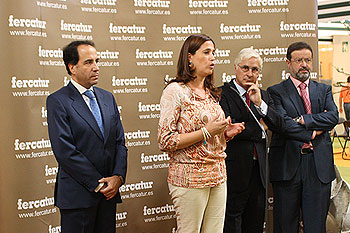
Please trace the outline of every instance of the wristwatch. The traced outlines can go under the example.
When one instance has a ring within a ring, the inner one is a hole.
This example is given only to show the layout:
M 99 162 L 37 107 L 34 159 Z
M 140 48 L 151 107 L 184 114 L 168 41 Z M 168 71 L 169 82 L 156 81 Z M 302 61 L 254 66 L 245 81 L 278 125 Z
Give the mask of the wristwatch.
M 123 185 L 125 181 L 123 177 L 123 176 L 118 175 L 118 176 L 120 179 L 122 183 Z
M 296 123 L 297 123 L 301 124 L 302 120 L 302 117 L 300 116 L 293 119 Z

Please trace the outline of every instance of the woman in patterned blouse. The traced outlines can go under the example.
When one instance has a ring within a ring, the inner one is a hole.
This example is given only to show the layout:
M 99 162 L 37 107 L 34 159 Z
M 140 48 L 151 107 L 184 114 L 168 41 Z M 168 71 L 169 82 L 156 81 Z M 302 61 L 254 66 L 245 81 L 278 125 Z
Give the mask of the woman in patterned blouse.
M 168 184 L 171 198 L 174 204 L 177 218 L 177 233 L 222 232 L 223 228 L 226 200 L 226 177 L 225 156 L 226 140 L 229 140 L 244 129 L 244 123 L 238 123 L 232 124 L 230 118 L 226 118 L 219 104 L 220 92 L 214 85 L 213 74 L 215 45 L 212 39 L 205 35 L 191 35 L 185 41 L 181 49 L 177 66 L 177 77 L 169 83 L 163 92 L 160 103 L 161 107 L 158 129 L 158 141 L 161 151 L 167 151 L 170 157 Z

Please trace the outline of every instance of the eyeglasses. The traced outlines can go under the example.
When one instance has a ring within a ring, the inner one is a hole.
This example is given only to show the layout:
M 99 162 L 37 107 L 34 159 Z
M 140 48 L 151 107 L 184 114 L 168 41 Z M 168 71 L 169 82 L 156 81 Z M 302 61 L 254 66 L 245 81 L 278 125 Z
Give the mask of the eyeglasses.
M 312 63 L 312 59 L 310 58 L 298 58 L 290 61 L 294 62 L 299 65 L 303 63 L 304 62 L 307 64 L 311 64 Z
M 246 65 L 241 66 L 241 65 L 238 64 L 238 65 L 242 70 L 244 72 L 249 72 L 247 71 L 251 70 L 253 74 L 259 74 L 261 71 L 261 69 L 257 67 L 250 67 Z

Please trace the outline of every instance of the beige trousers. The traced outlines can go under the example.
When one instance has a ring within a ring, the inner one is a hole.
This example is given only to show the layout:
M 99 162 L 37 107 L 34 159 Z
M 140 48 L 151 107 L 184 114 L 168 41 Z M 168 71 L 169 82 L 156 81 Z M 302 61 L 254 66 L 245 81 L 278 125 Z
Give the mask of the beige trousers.
M 222 233 L 223 229 L 225 213 L 227 191 L 226 182 L 215 187 L 205 188 L 186 188 L 175 186 L 169 183 L 168 184 L 171 198 L 174 204 L 177 220 L 177 233 Z

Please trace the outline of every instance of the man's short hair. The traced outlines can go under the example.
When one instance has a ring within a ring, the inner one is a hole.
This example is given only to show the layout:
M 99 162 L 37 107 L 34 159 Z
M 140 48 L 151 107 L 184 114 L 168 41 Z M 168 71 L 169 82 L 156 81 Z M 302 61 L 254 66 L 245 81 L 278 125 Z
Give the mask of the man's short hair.
M 234 62 L 235 65 L 237 65 L 243 60 L 248 59 L 252 57 L 256 57 L 258 59 L 260 66 L 261 70 L 263 66 L 263 61 L 261 57 L 257 51 L 251 48 L 243 48 L 238 54 L 235 59 Z
M 307 49 L 311 51 L 313 57 L 313 52 L 311 46 L 305 42 L 296 42 L 289 45 L 289 46 L 287 50 L 287 54 L 286 56 L 288 60 L 291 60 L 291 53 L 297 50 Z
M 350 83 L 350 76 L 347 77 L 347 82 Z
M 71 72 L 68 65 L 70 64 L 75 65 L 78 63 L 79 59 L 79 55 L 77 47 L 80 45 L 89 45 L 93 47 L 95 47 L 95 45 L 93 41 L 84 40 L 81 40 L 77 41 L 73 41 L 67 45 L 63 48 L 63 58 L 68 74 L 71 75 Z

